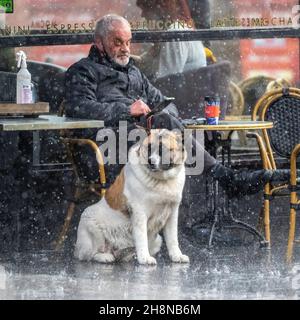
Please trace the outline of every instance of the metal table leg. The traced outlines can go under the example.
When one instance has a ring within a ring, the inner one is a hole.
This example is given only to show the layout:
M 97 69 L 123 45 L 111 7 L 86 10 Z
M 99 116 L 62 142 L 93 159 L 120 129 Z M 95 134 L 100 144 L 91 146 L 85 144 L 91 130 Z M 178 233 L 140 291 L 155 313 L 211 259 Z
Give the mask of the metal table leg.
M 219 195 L 220 191 L 219 186 L 217 181 L 212 181 L 214 182 L 207 187 L 212 187 L 212 197 L 210 197 L 211 212 L 213 213 L 213 220 L 210 216 L 210 226 L 208 246 L 210 249 L 213 245 L 213 241 L 216 229 L 226 229 L 224 228 L 233 229 L 239 229 L 248 232 L 257 238 L 258 238 L 261 247 L 268 247 L 268 243 L 260 232 L 250 225 L 233 217 L 230 200 L 225 192 L 223 192 L 223 196 L 225 199 L 225 203 L 222 207 L 222 210 L 220 210 L 219 199 Z M 227 139 L 222 141 L 221 145 L 222 149 L 222 163 L 224 166 L 227 161 L 227 166 L 231 167 L 231 134 L 229 134 Z M 217 151 L 217 145 L 213 150 L 216 157 Z
M 214 181 L 212 185 L 213 185 L 213 195 L 212 199 L 213 203 L 213 215 L 214 217 L 213 222 L 211 226 L 209 240 L 209 241 L 208 245 L 210 249 L 212 246 L 213 238 L 215 230 L 219 223 L 220 223 L 219 218 L 219 212 L 217 204 L 218 183 L 217 181 L 216 181 Z

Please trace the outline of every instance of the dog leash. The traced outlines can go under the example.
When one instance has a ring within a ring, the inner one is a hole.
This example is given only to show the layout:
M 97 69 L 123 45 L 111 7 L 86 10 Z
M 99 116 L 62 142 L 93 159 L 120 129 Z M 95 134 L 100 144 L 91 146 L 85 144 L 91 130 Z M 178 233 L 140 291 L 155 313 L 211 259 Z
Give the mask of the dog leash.
M 153 115 L 152 115 L 148 117 L 147 118 L 147 126 L 146 131 L 147 129 L 147 134 L 149 135 L 151 130 L 153 121 L 152 122 L 153 118 Z
M 136 123 L 135 124 L 136 127 L 140 129 L 145 130 L 148 136 L 149 136 L 151 132 L 152 126 L 153 120 L 152 122 L 153 115 L 152 115 L 146 118 L 146 127 L 139 125 Z

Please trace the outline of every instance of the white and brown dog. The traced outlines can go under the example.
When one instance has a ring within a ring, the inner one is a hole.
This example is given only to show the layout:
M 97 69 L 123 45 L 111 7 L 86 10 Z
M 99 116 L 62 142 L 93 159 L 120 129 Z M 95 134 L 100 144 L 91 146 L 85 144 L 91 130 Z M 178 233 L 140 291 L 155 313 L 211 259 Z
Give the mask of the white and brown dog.
M 128 255 L 128 251 L 135 252 L 139 264 L 156 264 L 156 260 L 153 256 L 160 250 L 162 242 L 159 232 L 162 230 L 171 261 L 181 263 L 189 263 L 189 257 L 182 254 L 178 244 L 178 210 L 182 197 L 182 193 L 185 181 L 185 171 L 184 162 L 186 158 L 186 152 L 183 147 L 181 135 L 163 129 L 161 130 L 152 130 L 149 136 L 140 144 L 134 145 L 129 152 L 129 160 L 113 184 L 107 191 L 104 197 L 97 203 L 85 209 L 81 217 L 78 229 L 75 256 L 80 260 L 92 260 L 104 263 L 109 263 L 120 260 L 128 261 L 128 257 L 133 257 L 133 253 Z

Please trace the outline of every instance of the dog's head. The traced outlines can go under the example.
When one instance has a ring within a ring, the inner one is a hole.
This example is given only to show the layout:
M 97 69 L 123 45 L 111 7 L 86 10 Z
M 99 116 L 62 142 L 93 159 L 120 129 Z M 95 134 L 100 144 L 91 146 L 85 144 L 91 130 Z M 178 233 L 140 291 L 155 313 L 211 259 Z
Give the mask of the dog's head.
M 140 159 L 140 162 L 152 175 L 159 176 L 159 174 L 163 172 L 168 173 L 168 176 L 172 176 L 177 174 L 177 173 L 183 166 L 187 156 L 182 139 L 182 134 L 178 132 L 171 131 L 164 129 L 152 129 L 147 137 L 143 141 L 140 146 L 138 150 L 138 154 Z

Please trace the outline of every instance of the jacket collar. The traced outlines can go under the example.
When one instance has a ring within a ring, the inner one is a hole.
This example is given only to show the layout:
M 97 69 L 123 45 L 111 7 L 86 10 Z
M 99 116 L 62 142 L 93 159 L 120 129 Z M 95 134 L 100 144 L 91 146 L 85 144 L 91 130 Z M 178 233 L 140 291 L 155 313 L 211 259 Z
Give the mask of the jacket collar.
M 120 65 L 115 62 L 105 53 L 100 53 L 98 49 L 95 45 L 92 45 L 90 49 L 88 57 L 95 62 L 101 64 L 111 67 L 114 69 L 121 71 L 125 71 L 129 69 L 133 64 L 134 62 L 132 58 L 129 59 L 129 63 L 125 66 Z

